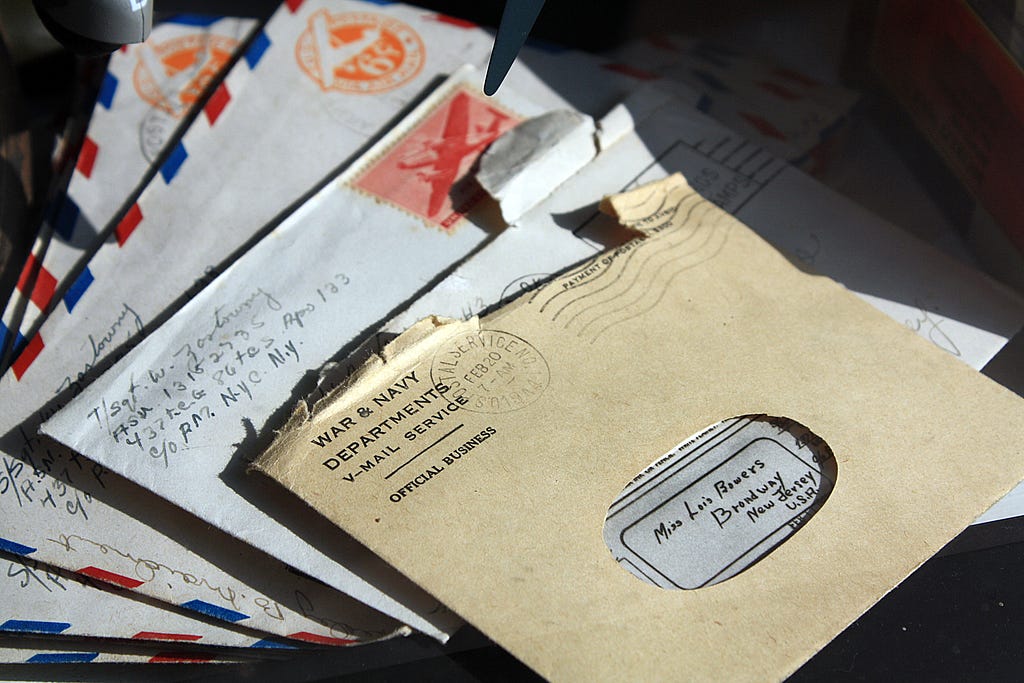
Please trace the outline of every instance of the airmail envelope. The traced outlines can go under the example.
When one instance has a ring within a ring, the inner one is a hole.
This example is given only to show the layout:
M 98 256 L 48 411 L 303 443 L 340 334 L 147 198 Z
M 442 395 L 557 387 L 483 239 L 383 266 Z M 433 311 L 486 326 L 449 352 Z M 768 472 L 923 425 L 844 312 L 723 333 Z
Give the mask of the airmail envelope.
M 6 567 L 0 578 L 0 592 L 5 597 L 0 604 L 0 634 L 7 636 L 43 635 L 50 636 L 85 636 L 142 641 L 158 641 L 244 648 L 298 648 L 302 643 L 269 638 L 264 634 L 246 627 L 208 620 L 183 608 L 167 608 L 153 601 L 131 596 L 121 588 L 109 586 L 92 578 L 61 570 L 26 557 L 0 553 L 0 564 Z
M 673 176 L 611 200 L 622 221 L 647 235 L 598 257 L 484 318 L 459 323 L 430 317 L 409 330 L 309 412 L 303 403 L 254 467 L 285 485 L 549 680 L 771 680 L 787 676 L 1022 478 L 1024 402 L 870 307 L 830 280 L 801 271 L 746 227 Z M 324 438 L 342 431 L 344 449 Z
M 125 46 L 111 55 L 66 191 L 44 225 L 26 269 L 39 268 L 32 287 L 21 293 L 28 299 L 20 324 L 21 334 L 26 335 L 49 308 L 62 302 L 70 312 L 94 278 L 89 268 L 77 275 L 75 281 L 65 281 L 80 261 L 95 251 L 114 227 L 113 219 L 135 199 L 156 171 L 165 149 L 175 144 L 188 125 L 193 108 L 205 102 L 206 91 L 230 63 L 256 25 L 255 20 L 182 14 L 167 18 L 155 27 L 146 42 Z M 226 104 L 225 87 L 203 108 L 206 121 L 214 121 Z M 11 298 L 2 319 L 10 329 L 15 318 L 17 298 Z
M 226 653 L 192 652 L 182 648 L 176 651 L 164 647 L 148 646 L 79 639 L 67 641 L 42 638 L 0 641 L 0 664 L 87 664 L 170 663 L 215 663 L 252 661 L 233 652 Z
M 175 643 L 154 643 L 139 641 L 118 641 L 107 639 L 74 637 L 68 638 L 43 636 L 37 637 L 19 636 L 15 638 L 0 639 L 0 664 L 175 664 L 252 663 L 255 659 L 268 660 L 284 657 L 289 654 L 289 650 L 269 652 L 265 649 L 250 651 L 241 651 L 234 649 L 204 647 Z

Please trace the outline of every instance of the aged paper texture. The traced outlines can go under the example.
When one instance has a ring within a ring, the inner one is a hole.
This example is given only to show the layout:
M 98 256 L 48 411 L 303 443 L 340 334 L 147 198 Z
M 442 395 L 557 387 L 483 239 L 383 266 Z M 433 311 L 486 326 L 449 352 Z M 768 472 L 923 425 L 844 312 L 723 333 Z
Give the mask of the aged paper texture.
M 605 253 L 478 321 L 423 320 L 372 359 L 348 383 L 307 410 L 303 403 L 255 467 L 295 492 L 542 675 L 553 680 L 778 680 L 788 675 L 1021 479 L 1023 413 L 1021 400 L 879 313 L 832 281 L 797 269 L 759 237 L 675 177 L 616 197 L 611 208 L 645 236 Z M 663 590 L 620 568 L 601 536 L 606 513 L 626 484 L 653 460 L 716 422 L 753 413 L 792 418 L 820 437 L 835 455 L 834 489 L 816 514 L 761 560 L 730 579 L 694 590 Z

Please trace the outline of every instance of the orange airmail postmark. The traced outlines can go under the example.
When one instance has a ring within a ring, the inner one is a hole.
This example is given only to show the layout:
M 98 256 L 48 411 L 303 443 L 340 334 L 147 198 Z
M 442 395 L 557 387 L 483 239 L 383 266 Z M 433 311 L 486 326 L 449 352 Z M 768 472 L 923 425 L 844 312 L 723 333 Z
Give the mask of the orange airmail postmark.
M 353 186 L 390 203 L 441 228 L 450 229 L 483 197 L 483 190 L 470 179 L 465 177 L 480 153 L 495 139 L 518 123 L 520 118 L 466 88 L 458 88 L 444 101 L 353 181 Z
M 200 99 L 211 79 L 216 76 L 231 57 L 238 44 L 235 39 L 204 33 L 197 33 L 176 38 L 160 43 L 146 43 L 138 47 L 139 59 L 133 73 L 134 87 L 144 101 L 178 119 Z
M 338 91 L 352 93 L 381 93 L 397 87 L 416 76 L 422 69 L 425 57 L 425 48 L 418 34 L 407 24 L 388 16 L 364 12 L 332 14 L 323 8 L 312 15 L 307 26 L 296 43 L 296 58 L 301 69 L 325 91 Z

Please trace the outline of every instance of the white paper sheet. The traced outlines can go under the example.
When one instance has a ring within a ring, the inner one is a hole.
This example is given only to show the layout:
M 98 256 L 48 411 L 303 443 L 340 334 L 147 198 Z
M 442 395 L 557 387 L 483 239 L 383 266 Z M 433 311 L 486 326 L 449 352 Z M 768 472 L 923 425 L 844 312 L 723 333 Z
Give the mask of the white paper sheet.
M 646 69 L 659 76 L 700 90 L 702 97 L 698 104 L 700 110 L 751 141 L 764 145 L 771 153 L 811 173 L 823 170 L 832 154 L 836 153 L 838 133 L 846 126 L 860 97 L 858 93 L 845 87 L 823 83 L 805 73 L 780 66 L 729 47 L 677 35 L 663 35 L 647 39 L 631 41 L 609 53 L 608 57 Z

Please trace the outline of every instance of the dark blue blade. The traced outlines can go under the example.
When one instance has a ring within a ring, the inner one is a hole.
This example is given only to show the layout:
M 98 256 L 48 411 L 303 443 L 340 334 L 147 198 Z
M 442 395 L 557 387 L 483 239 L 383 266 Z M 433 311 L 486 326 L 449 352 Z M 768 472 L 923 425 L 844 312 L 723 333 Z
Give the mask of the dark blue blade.
M 499 26 L 490 58 L 484 84 L 484 93 L 492 96 L 498 89 L 526 39 L 544 3 L 544 0 L 506 0 L 502 18 Z

